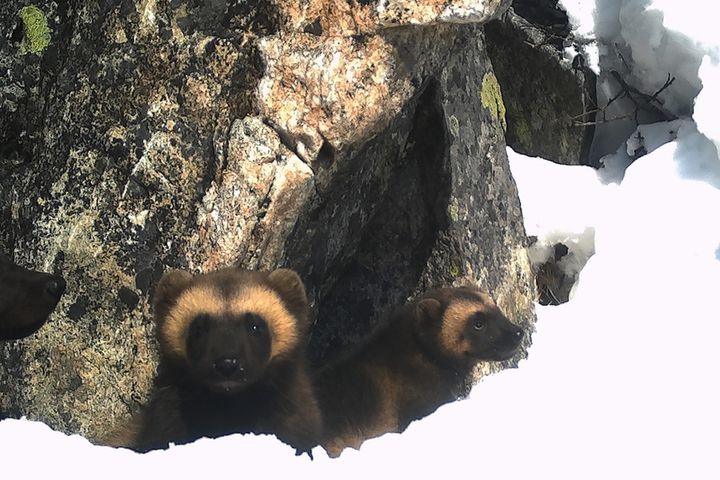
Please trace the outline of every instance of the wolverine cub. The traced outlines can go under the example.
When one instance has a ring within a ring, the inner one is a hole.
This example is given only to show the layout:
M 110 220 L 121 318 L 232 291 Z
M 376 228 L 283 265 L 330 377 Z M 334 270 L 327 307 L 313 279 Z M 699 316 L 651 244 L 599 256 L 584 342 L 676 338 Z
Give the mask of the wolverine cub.
M 154 304 L 157 337 L 160 349 L 160 365 L 151 398 L 147 406 L 127 425 L 109 437 L 106 443 L 142 451 L 167 447 L 169 443 L 186 443 L 202 437 L 216 437 L 232 433 L 270 433 L 301 451 L 309 451 L 317 442 L 322 426 L 320 414 L 306 369 L 305 355 L 309 310 L 303 283 L 295 272 L 283 268 L 270 272 L 252 272 L 233 269 L 227 269 L 195 276 L 175 270 L 164 275 L 156 290 Z
M 345 447 L 359 448 L 364 440 L 389 432 L 402 432 L 410 422 L 430 414 L 441 405 L 466 395 L 470 389 L 469 378 L 473 368 L 479 361 L 508 359 L 516 353 L 523 337 L 523 330 L 509 321 L 501 312 L 490 297 L 473 287 L 441 288 L 428 292 L 402 308 L 378 328 L 358 348 L 318 371 L 315 382 L 325 428 L 323 446 L 331 457 L 337 457 Z

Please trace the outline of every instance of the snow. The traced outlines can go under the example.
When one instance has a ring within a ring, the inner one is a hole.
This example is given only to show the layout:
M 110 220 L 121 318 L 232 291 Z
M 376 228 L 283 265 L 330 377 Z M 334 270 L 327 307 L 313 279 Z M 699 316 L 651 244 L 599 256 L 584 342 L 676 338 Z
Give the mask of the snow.
M 511 170 L 515 179 L 523 209 L 524 221 L 527 235 L 537 237 L 537 241 L 532 244 L 528 251 L 532 265 L 542 264 L 554 254 L 554 244 L 561 243 L 569 248 L 569 253 L 562 258 L 558 265 L 565 274 L 572 278 L 583 268 L 587 260 L 595 251 L 595 226 L 602 214 L 600 198 L 606 194 L 606 188 L 593 168 L 585 166 L 564 166 L 540 159 L 523 156 L 508 149 Z
M 597 40 L 599 51 L 598 103 L 604 105 L 622 90 L 617 80 L 610 72 L 615 72 L 628 84 L 646 94 L 653 95 L 661 89 L 670 76 L 675 81 L 658 96 L 663 105 L 654 104 L 665 113 L 677 116 L 687 116 L 693 113 L 693 100 L 703 86 L 702 76 L 698 76 L 698 70 L 706 54 L 717 60 L 720 54 L 717 30 L 711 23 L 714 16 L 713 5 L 701 0 L 688 0 L 681 2 L 670 0 L 562 0 L 562 4 L 569 9 L 570 18 L 575 21 L 574 33 L 581 39 Z M 622 141 L 636 128 L 632 119 L 604 123 L 597 127 L 591 154 L 595 159 L 614 152 Z M 632 103 L 626 98 L 620 98 L 608 107 L 605 113 L 606 118 L 613 118 L 632 111 Z M 641 113 L 641 122 L 654 121 L 652 114 Z
M 575 35 L 584 38 L 594 37 L 594 27 L 595 6 L 584 0 L 559 0 L 558 6 L 564 9 L 567 13 Z
M 565 52 L 565 58 L 571 61 L 579 52 L 585 57 L 586 65 L 596 73 L 599 73 L 599 52 L 597 44 L 594 41 L 594 24 L 593 20 L 595 13 L 594 6 L 588 5 L 587 0 L 559 0 L 558 4 L 558 8 L 563 8 L 568 14 L 570 25 L 573 26 L 574 44 L 566 47 Z
M 620 68 L 626 80 L 644 92 L 654 93 L 670 72 L 678 80 L 662 94 L 663 106 L 680 120 L 637 126 L 627 121 L 598 134 L 605 167 L 596 173 L 587 167 L 562 166 L 508 152 L 523 206 L 528 234 L 539 237 L 532 259 L 540 262 L 556 241 L 567 242 L 573 257 L 564 268 L 580 274 L 570 302 L 556 307 L 537 306 L 538 321 L 528 359 L 517 368 L 489 377 L 475 387 L 469 399 L 441 407 L 434 415 L 412 424 L 403 435 L 391 434 L 366 442 L 360 451 L 346 451 L 340 459 L 330 460 L 319 447 L 314 452 L 315 460 L 294 456 L 291 449 L 270 436 L 235 435 L 140 455 L 126 450 L 92 446 L 80 436 L 67 436 L 37 422 L 10 420 L 0 421 L 0 447 L 3 477 L 145 478 L 152 476 L 176 478 L 211 478 L 258 473 L 271 478 L 284 474 L 300 478 L 364 478 L 402 476 L 452 478 L 456 474 L 493 478 L 693 478 L 720 478 L 717 450 L 720 445 L 720 391 L 718 384 L 720 317 L 717 300 L 720 289 L 720 127 L 715 110 L 720 103 L 720 40 L 710 2 L 663 0 L 564 0 L 580 35 L 597 37 L 601 51 L 601 87 L 613 94 L 606 71 Z M 628 103 L 618 102 L 616 114 L 628 113 Z M 634 160 L 641 149 L 649 153 Z
M 696 100 L 693 118 L 697 123 L 698 129 L 708 137 L 714 141 L 717 151 L 720 151 L 720 124 L 714 115 L 720 102 L 720 60 L 714 60 L 709 56 L 705 56 L 700 68 L 699 75 L 702 80 L 703 87 Z

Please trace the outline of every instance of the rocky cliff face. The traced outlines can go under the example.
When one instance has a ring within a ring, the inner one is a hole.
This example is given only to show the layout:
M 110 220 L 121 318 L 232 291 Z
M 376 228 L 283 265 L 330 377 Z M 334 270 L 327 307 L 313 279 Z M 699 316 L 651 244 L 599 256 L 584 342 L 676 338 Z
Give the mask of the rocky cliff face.
M 1 25 L 0 68 L 10 73 L 0 79 L 0 247 L 24 265 L 63 273 L 69 288 L 51 321 L 31 339 L 0 345 L 0 409 L 46 421 L 56 429 L 96 436 L 115 418 L 125 415 L 147 396 L 156 362 L 150 306 L 155 281 L 171 266 L 199 272 L 230 265 L 262 269 L 286 266 L 296 269 L 306 283 L 316 316 L 311 342 L 312 360 L 319 364 L 365 334 L 391 308 L 428 287 L 475 282 L 490 290 L 511 319 L 531 330 L 535 295 L 518 197 L 504 151 L 505 105 L 487 51 L 483 23 L 504 13 L 508 1 L 380 1 L 376 2 L 151 0 L 34 2 L 34 25 L 19 13 L 28 2 L 11 0 L 0 6 Z M 488 364 L 480 374 L 502 367 Z
M 512 7 L 501 18 L 486 24 L 488 52 L 503 92 L 507 113 L 506 142 L 516 151 L 525 155 L 538 156 L 563 164 L 576 165 L 599 165 L 590 153 L 593 136 L 596 104 L 596 75 L 590 68 L 584 54 L 585 46 L 581 40 L 573 38 L 569 28 L 567 14 L 557 6 L 557 0 L 515 0 Z M 567 58 L 569 51 L 577 52 L 573 58 Z

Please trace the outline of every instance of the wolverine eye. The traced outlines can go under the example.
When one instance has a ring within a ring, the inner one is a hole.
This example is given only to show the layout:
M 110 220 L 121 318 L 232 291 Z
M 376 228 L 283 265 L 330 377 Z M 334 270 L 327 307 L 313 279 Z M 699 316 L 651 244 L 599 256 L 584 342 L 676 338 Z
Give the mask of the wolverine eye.
M 473 330 L 477 331 L 481 331 L 485 329 L 487 325 L 487 323 L 484 318 L 478 317 L 476 316 L 473 322 L 472 326 Z
M 247 328 L 250 334 L 255 335 L 259 335 L 263 333 L 266 328 L 265 323 L 262 318 L 256 315 L 252 314 L 247 314 L 246 324 Z

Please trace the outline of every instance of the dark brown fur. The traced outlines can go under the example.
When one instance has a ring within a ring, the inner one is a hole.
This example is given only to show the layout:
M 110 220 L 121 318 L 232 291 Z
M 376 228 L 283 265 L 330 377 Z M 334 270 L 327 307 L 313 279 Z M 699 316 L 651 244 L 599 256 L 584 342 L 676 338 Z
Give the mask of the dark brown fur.
M 29 336 L 43 326 L 61 298 L 66 286 L 65 280 L 60 276 L 29 270 L 14 264 L 9 258 L 0 253 L 0 340 L 20 339 Z
M 510 358 L 520 345 L 523 335 L 522 330 L 508 321 L 489 297 L 472 286 L 431 291 L 402 308 L 378 328 L 355 350 L 319 371 L 316 380 L 316 390 L 324 420 L 325 435 L 323 445 L 331 456 L 337 456 L 347 447 L 359 448 L 364 440 L 389 432 L 402 432 L 410 422 L 430 414 L 440 406 L 468 394 L 471 371 L 478 362 L 485 360 L 502 360 Z M 473 327 L 478 325 L 485 330 L 475 333 Z
M 308 325 L 308 306 L 303 285 L 295 272 L 282 269 L 271 272 L 252 272 L 227 269 L 194 277 L 184 272 L 172 272 L 165 275 L 156 289 L 155 302 L 156 329 L 160 350 L 160 365 L 150 403 L 128 423 L 112 434 L 105 443 L 144 451 L 167 447 L 169 443 L 186 443 L 202 437 L 216 437 L 233 433 L 270 433 L 301 451 L 308 451 L 319 442 L 322 424 L 320 414 L 306 370 L 304 357 Z M 233 365 L 230 371 L 223 373 L 223 366 L 231 364 L 227 353 L 219 359 L 210 356 L 211 368 L 203 370 L 205 356 L 226 351 L 225 338 L 240 338 L 237 344 L 232 344 Z M 268 327 L 262 335 L 257 333 L 256 319 Z M 269 333 L 269 344 L 264 348 L 263 337 Z M 204 335 L 209 340 L 197 343 Z

